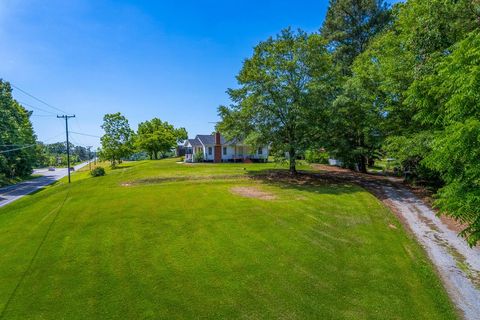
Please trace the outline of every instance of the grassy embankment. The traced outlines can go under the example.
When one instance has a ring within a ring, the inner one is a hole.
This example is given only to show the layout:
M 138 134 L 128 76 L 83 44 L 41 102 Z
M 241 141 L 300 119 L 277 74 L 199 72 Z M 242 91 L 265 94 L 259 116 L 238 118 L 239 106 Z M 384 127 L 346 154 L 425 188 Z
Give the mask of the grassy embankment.
M 424 252 L 404 230 L 394 215 L 370 194 L 357 186 L 319 183 L 300 184 L 249 178 L 253 173 L 276 166 L 272 164 L 178 164 L 173 160 L 129 162 L 99 178 L 91 178 L 86 171 L 73 174 L 71 186 L 64 181 L 0 209 L 0 310 L 5 319 L 67 319 L 212 318 L 387 319 L 451 319 L 456 317 L 451 304 Z

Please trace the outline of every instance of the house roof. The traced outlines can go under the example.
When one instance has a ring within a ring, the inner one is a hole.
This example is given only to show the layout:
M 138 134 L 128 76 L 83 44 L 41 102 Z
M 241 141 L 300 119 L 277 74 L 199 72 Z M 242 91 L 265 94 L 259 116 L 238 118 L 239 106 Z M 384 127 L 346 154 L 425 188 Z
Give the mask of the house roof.
M 192 147 L 201 146 L 202 146 L 201 142 L 196 138 L 194 139 L 188 139 L 188 141 Z
M 215 135 L 213 134 L 211 135 L 198 135 L 193 139 L 188 139 L 186 142 L 188 141 L 192 147 L 207 145 L 215 145 Z M 234 139 L 227 141 L 221 134 L 220 139 L 220 143 L 223 145 L 241 145 L 242 143 L 239 139 Z
M 201 141 L 204 145 L 215 145 L 215 135 L 197 135 L 196 138 L 197 139 Z M 221 144 L 225 144 L 225 140 L 222 135 L 220 138 L 220 142 Z

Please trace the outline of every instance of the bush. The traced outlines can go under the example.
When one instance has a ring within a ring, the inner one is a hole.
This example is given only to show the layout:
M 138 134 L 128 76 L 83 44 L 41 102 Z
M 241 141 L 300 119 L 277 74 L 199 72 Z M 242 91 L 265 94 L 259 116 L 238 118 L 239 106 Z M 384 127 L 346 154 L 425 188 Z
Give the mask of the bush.
M 326 151 L 320 150 L 307 150 L 305 153 L 305 160 L 310 163 L 328 164 L 329 155 Z
M 91 172 L 91 175 L 94 177 L 104 176 L 106 173 L 105 174 L 105 169 L 102 167 L 98 167 L 94 168 Z
M 197 152 L 196 154 L 195 152 L 194 158 L 194 162 L 202 162 L 204 161 L 204 157 L 203 152 Z

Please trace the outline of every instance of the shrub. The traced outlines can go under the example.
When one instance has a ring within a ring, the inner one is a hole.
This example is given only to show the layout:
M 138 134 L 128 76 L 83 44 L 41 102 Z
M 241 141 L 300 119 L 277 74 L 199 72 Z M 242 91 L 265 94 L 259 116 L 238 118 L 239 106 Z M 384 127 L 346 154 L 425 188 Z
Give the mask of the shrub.
M 194 158 L 194 162 L 202 162 L 204 161 L 204 157 L 203 152 L 197 152 L 196 154 L 195 152 Z
M 94 177 L 104 176 L 106 173 L 105 174 L 105 169 L 102 167 L 98 167 L 94 168 L 91 172 L 91 175 Z
M 305 160 L 310 163 L 328 164 L 329 155 L 326 151 L 320 150 L 307 150 L 305 153 Z

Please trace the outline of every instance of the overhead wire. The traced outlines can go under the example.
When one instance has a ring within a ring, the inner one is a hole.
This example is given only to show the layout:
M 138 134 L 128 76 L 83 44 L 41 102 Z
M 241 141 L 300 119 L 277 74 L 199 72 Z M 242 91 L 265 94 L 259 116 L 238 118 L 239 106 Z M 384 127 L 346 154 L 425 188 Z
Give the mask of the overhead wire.
M 26 95 L 39 102 L 53 109 L 63 113 L 65 114 L 69 112 L 67 112 L 61 109 L 51 105 L 39 98 L 18 87 L 13 84 L 11 84 L 12 87 L 18 90 Z
M 100 138 L 102 137 L 94 135 L 89 134 L 81 133 L 73 131 L 69 131 L 69 133 L 80 135 L 91 137 Z
M 37 145 L 37 143 L 33 144 L 23 145 L 17 144 L 19 145 L 2 145 L 5 146 L 22 146 L 20 147 L 11 149 L 0 151 L 0 153 L 5 153 L 9 152 L 16 151 L 28 148 L 33 147 Z M 45 141 L 49 141 L 58 137 L 59 136 L 63 135 L 63 133 L 61 133 L 57 135 L 50 138 L 43 140 Z
M 30 104 L 20 101 L 16 101 L 22 105 L 27 106 L 34 109 L 44 112 L 52 114 L 53 115 L 51 116 L 56 115 L 56 113 L 40 108 L 36 106 L 34 106 Z

